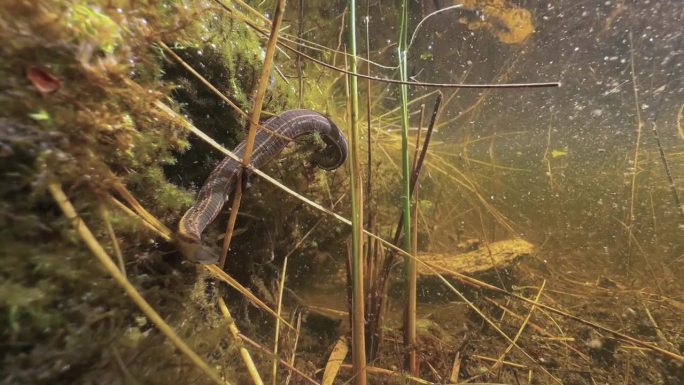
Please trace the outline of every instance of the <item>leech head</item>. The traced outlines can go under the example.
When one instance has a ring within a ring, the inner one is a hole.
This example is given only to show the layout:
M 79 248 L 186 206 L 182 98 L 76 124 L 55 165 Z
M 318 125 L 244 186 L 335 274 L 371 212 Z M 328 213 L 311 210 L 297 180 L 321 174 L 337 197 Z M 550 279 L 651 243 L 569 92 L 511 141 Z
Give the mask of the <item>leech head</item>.
M 179 238 L 177 241 L 178 247 L 184 257 L 193 262 L 203 264 L 213 264 L 218 262 L 219 258 L 216 254 L 211 251 L 208 247 L 204 246 L 199 242 L 192 241 L 181 239 Z

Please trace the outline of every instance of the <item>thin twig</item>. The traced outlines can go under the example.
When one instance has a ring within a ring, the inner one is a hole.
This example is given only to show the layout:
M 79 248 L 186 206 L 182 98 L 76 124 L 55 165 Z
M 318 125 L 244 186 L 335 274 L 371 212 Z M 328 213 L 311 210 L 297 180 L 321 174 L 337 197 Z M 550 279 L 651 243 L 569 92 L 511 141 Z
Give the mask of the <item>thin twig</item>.
M 299 54 L 297 54 L 296 59 L 296 68 L 298 79 L 298 107 L 301 108 L 303 107 L 304 84 L 302 70 L 302 56 Z M 299 4 L 298 23 L 298 38 L 301 39 L 303 34 L 304 28 L 304 0 L 300 0 Z

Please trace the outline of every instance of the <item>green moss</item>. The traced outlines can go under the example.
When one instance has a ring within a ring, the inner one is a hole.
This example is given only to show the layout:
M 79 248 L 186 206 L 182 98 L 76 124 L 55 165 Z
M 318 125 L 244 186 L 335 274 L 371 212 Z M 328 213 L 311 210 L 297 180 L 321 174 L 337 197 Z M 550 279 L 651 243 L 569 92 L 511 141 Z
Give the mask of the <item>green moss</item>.
M 31 2 L 8 0 L 0 4 L 0 35 L 13 37 L 0 46 L 0 181 L 0 335 L 5 344 L 0 355 L 0 370 L 6 383 L 203 383 L 208 380 L 195 369 L 186 367 L 182 357 L 145 318 L 93 258 L 45 190 L 46 180 L 57 178 L 87 224 L 112 256 L 114 249 L 98 210 L 104 204 L 124 255 L 128 277 L 154 307 L 199 354 L 227 369 L 235 357 L 224 326 L 210 302 L 195 300 L 205 295 L 204 279 L 197 280 L 195 267 L 188 265 L 142 225 L 104 200 L 115 180 L 121 181 L 158 218 L 172 228 L 192 201 L 194 191 L 221 155 L 197 143 L 180 124 L 153 107 L 159 100 L 184 114 L 202 129 L 231 148 L 241 137 L 242 122 L 236 113 L 165 56 L 154 43 L 167 42 L 245 110 L 261 68 L 261 44 L 255 33 L 229 20 L 214 3 L 197 0 L 182 2 L 111 1 Z M 291 106 L 293 93 L 276 78 L 266 108 L 276 112 Z M 56 91 L 41 90 L 39 81 L 49 81 Z M 43 80 L 26 76 L 30 69 L 42 74 Z

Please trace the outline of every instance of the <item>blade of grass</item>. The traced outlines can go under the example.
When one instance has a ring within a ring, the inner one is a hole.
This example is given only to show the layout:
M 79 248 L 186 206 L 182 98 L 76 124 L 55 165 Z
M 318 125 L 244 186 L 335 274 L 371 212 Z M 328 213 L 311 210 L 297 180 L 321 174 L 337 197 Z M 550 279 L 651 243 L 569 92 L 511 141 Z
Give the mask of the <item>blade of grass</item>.
M 363 235 L 363 225 L 364 221 L 363 208 L 362 173 L 360 162 L 360 144 L 361 138 L 358 123 L 359 110 L 358 99 L 358 80 L 355 76 L 351 76 L 348 83 L 351 100 L 350 110 L 351 138 L 351 160 L 350 164 L 351 176 L 352 241 L 352 360 L 354 367 L 355 385 L 365 385 L 367 380 L 366 373 L 365 318 Z M 356 0 L 348 0 L 349 15 L 348 22 L 348 43 L 350 50 L 350 73 L 357 73 L 356 22 Z
M 369 229 L 373 226 L 371 217 L 372 211 L 370 205 L 372 205 L 372 131 L 371 127 L 372 114 L 371 91 L 371 84 L 370 79 L 366 79 L 366 100 L 367 134 L 367 174 L 366 189 L 367 219 L 366 223 Z M 369 34 L 370 15 L 370 1 L 366 1 L 366 16 L 365 20 L 366 32 L 366 71 L 367 75 L 370 75 L 370 41 Z
M 408 138 L 409 125 L 408 110 L 408 84 L 401 84 L 401 105 L 402 129 L 401 133 L 402 177 L 402 190 L 403 238 L 403 248 L 407 253 L 412 251 L 411 213 L 411 197 L 412 193 L 411 182 L 411 169 Z M 406 361 L 410 375 L 417 376 L 417 361 L 414 347 L 416 343 L 416 287 L 409 277 L 416 275 L 416 263 L 412 258 L 405 257 L 404 264 L 404 277 L 406 284 L 406 292 L 407 298 L 405 311 L 404 334 L 404 348 L 407 353 Z M 401 13 L 398 43 L 398 59 L 400 79 L 403 83 L 408 81 L 407 45 L 408 27 L 408 0 L 401 0 Z
M 410 261 L 407 280 L 409 299 L 407 306 L 407 323 L 405 330 L 405 340 L 408 344 L 409 352 L 409 367 L 412 375 L 417 375 L 419 370 L 419 364 L 417 355 L 416 332 L 415 326 L 417 310 L 417 302 L 416 298 L 417 288 L 417 274 L 416 263 L 413 258 L 408 258 Z M 413 211 L 412 215 L 413 223 L 411 224 L 412 236 L 411 255 L 417 255 L 418 221 L 418 204 L 419 184 L 416 184 L 412 194 L 411 199 L 413 206 Z M 424 120 L 425 108 L 424 103 L 421 107 L 420 119 L 416 136 L 412 169 L 415 170 L 418 158 L 418 153 L 420 146 L 421 133 Z

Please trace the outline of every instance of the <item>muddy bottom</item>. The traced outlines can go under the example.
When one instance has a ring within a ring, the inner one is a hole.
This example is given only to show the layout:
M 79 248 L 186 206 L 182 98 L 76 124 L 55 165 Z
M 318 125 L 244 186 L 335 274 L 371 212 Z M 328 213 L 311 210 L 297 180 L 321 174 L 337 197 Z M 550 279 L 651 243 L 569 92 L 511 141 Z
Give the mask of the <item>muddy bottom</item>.
M 453 278 L 448 279 L 459 294 L 435 279 L 419 279 L 418 324 L 420 379 L 434 383 L 579 384 L 684 384 L 684 364 L 668 354 L 684 355 L 684 288 L 675 268 L 650 261 L 643 269 L 636 269 L 638 261 L 634 260 L 628 274 L 604 253 L 587 249 L 564 252 L 539 251 L 500 271 L 488 271 L 474 277 L 545 306 L 534 306 L 515 297 L 468 284 Z M 311 322 L 305 322 L 298 351 L 298 365 L 308 362 L 308 369 L 325 367 L 337 338 L 348 333 L 347 291 L 342 280 L 321 278 L 322 284 L 295 288 L 296 294 L 307 308 Z M 399 284 L 390 284 L 388 308 L 382 326 L 382 340 L 378 353 L 371 358 L 370 383 L 404 383 L 405 373 L 402 321 L 403 293 Z M 351 370 L 343 364 L 335 382 L 341 384 L 350 379 Z M 318 368 L 313 377 L 320 379 L 323 371 Z M 344 364 L 351 363 L 351 353 L 347 353 Z M 306 343 L 307 339 L 316 340 L 316 344 Z M 294 383 L 305 383 L 294 376 Z

